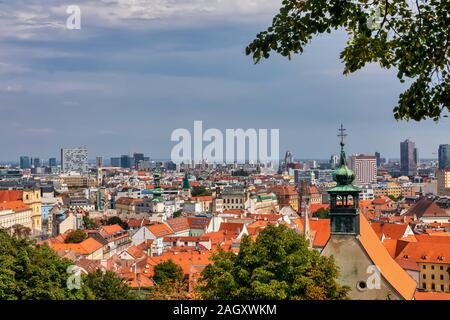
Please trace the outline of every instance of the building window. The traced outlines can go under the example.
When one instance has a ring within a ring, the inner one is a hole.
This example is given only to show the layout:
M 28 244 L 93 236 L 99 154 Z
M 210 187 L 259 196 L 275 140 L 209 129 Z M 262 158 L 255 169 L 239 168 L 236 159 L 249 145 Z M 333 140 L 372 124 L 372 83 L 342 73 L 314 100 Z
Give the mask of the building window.
M 433 282 L 431 285 L 431 289 L 434 290 L 435 290 L 435 285 Z
M 426 269 L 426 265 L 423 265 L 422 268 L 425 269 Z
M 426 289 L 426 283 L 423 283 L 422 287 L 424 288 L 422 289 Z
M 445 268 L 442 266 L 440 266 L 440 270 L 443 270 Z
M 431 269 L 434 270 L 435 268 L 435 266 L 433 265 L 431 265 Z
M 440 275 L 440 280 L 444 280 L 444 275 Z
M 423 274 L 423 279 L 426 279 L 426 274 Z
M 435 279 L 435 275 L 433 273 L 431 276 L 432 281 L 433 280 Z
M 440 287 L 442 292 L 446 291 L 445 290 L 444 285 L 441 285 Z

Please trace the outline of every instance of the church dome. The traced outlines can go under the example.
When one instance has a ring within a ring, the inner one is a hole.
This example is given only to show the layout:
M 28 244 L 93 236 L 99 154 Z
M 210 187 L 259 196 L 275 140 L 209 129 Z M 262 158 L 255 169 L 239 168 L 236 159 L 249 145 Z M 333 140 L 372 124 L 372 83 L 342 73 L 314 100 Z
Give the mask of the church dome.
M 337 182 L 338 185 L 351 185 L 355 177 L 353 171 L 350 169 L 344 164 L 345 165 L 342 165 L 337 169 L 333 172 L 333 180 Z

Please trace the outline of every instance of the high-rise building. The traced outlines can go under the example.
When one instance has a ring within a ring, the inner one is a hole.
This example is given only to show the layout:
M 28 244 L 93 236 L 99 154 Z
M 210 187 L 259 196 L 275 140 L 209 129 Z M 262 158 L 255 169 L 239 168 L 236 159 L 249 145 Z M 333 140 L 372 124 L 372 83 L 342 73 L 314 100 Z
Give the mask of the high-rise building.
M 438 157 L 439 169 L 450 169 L 450 144 L 442 144 L 439 146 Z
M 56 158 L 49 158 L 49 167 L 52 168 L 57 166 L 57 162 Z
M 40 158 L 34 158 L 33 161 L 33 166 L 36 168 L 41 167 L 41 162 Z
M 96 157 L 96 167 L 99 168 L 103 167 L 103 158 L 101 157 Z
M 333 154 L 330 159 L 330 164 L 332 169 L 335 169 L 337 166 L 339 162 L 339 159 L 338 155 L 334 154 Z
M 139 162 L 144 161 L 144 154 L 142 153 L 134 153 L 133 158 L 133 164 L 135 169 L 138 169 L 139 166 Z
M 23 169 L 29 169 L 31 168 L 31 164 L 30 159 L 28 156 L 21 156 L 20 159 L 20 168 Z
M 120 159 L 120 167 L 123 168 L 131 168 L 133 162 L 133 158 L 131 156 L 127 155 L 122 155 Z
M 87 172 L 88 164 L 88 151 L 86 148 L 80 147 L 81 148 L 61 149 L 61 164 L 63 172 L 69 172 L 71 171 L 83 173 Z
M 380 167 L 381 165 L 381 154 L 379 152 L 375 152 L 375 155 L 377 163 L 377 167 Z
M 350 169 L 354 172 L 355 176 L 355 185 L 360 185 L 358 186 L 364 185 L 373 184 L 377 182 L 377 160 L 375 156 L 361 155 L 354 155 L 350 157 Z
M 400 174 L 407 176 L 415 176 L 417 169 L 418 153 L 415 147 L 415 143 L 407 139 L 405 141 L 400 143 Z
M 113 157 L 110 159 L 110 163 L 111 167 L 121 167 L 121 158 L 119 157 Z

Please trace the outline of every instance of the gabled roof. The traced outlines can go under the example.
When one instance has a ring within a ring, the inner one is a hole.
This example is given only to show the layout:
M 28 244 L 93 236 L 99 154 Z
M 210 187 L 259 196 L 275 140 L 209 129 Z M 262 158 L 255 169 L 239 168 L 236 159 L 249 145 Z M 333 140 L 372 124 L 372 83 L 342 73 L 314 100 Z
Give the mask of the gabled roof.
M 318 248 L 324 248 L 329 239 L 331 234 L 330 219 L 310 219 L 309 222 L 310 230 L 315 233 L 314 239 L 313 242 L 313 247 Z
M 62 250 L 71 250 L 83 255 L 88 255 L 102 248 L 103 246 L 101 243 L 96 240 L 92 238 L 87 238 L 87 239 L 83 241 L 80 243 L 49 243 L 50 247 L 54 249 L 53 250 L 57 251 Z
M 450 218 L 449 214 L 443 209 L 438 206 L 435 202 L 424 197 L 421 199 L 413 206 L 407 211 L 405 215 L 408 216 L 416 216 L 417 218 L 426 217 L 448 217 Z
M 211 219 L 212 218 L 204 217 L 186 217 L 188 223 L 190 228 L 193 229 L 204 229 L 208 226 Z
M 156 224 L 149 226 L 145 227 L 157 238 L 160 238 L 168 235 L 173 234 L 173 230 L 168 226 L 166 224 L 160 223 L 162 224 Z
M 413 299 L 417 284 L 413 278 L 408 273 L 402 269 L 398 263 L 393 260 L 386 249 L 378 238 L 377 235 L 368 222 L 364 215 L 360 215 L 360 235 L 359 240 L 362 246 L 370 258 L 379 269 L 382 275 L 386 280 L 404 299 L 409 300 Z
M 118 232 L 124 231 L 124 230 L 120 225 L 116 224 L 112 225 L 103 226 L 99 229 L 102 231 L 107 235 L 112 235 Z
M 405 233 L 409 225 L 405 224 L 386 223 L 380 222 L 374 222 L 370 224 L 380 240 L 381 240 L 383 235 L 383 233 L 386 238 L 395 239 L 401 239 Z
M 170 219 L 166 221 L 166 222 L 174 232 L 179 232 L 189 230 L 190 228 L 187 218 L 183 217 L 179 217 L 181 218 Z

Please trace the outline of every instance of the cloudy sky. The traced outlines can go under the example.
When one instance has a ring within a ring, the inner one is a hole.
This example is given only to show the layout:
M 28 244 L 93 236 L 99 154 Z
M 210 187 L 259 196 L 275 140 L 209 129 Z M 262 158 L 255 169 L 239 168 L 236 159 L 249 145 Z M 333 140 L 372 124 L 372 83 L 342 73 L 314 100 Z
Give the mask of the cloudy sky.
M 450 122 L 446 119 L 437 124 L 433 122 L 395 122 L 392 109 L 404 87 L 397 81 L 394 70 L 386 71 L 372 65 L 351 76 L 342 76 L 343 67 L 338 57 L 346 42 L 345 34 L 340 32 L 315 39 L 302 56 L 297 56 L 291 61 L 276 56 L 255 66 L 243 50 L 259 30 L 266 29 L 282 0 L 164 0 L 0 0 L 0 160 L 17 160 L 21 154 L 45 158 L 57 155 L 60 147 L 88 146 L 91 159 L 98 155 L 106 157 L 140 151 L 154 158 L 168 158 L 173 144 L 169 138 L 175 128 L 193 129 L 193 120 L 202 120 L 205 128 L 280 128 L 280 151 L 291 149 L 296 158 L 327 158 L 338 151 L 337 129 L 342 121 L 348 130 L 348 153 L 372 153 L 379 150 L 386 157 L 399 157 L 399 141 L 408 138 L 415 141 L 421 157 L 433 157 L 439 143 L 449 143 Z M 81 30 L 66 29 L 68 5 L 78 5 L 81 10 Z

